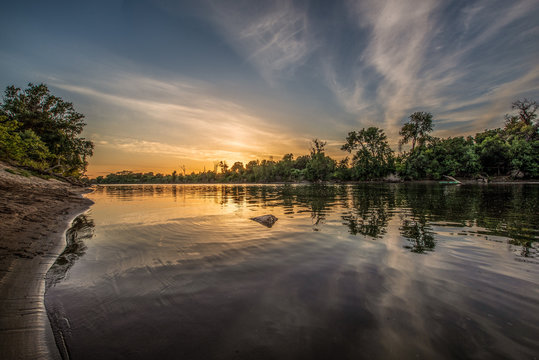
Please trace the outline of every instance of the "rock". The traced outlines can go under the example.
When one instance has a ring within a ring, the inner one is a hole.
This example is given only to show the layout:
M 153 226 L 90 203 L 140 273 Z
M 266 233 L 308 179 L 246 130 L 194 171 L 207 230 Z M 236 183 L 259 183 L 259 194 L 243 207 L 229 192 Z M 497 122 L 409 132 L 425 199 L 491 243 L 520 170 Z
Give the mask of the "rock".
M 270 214 L 266 215 L 264 215 L 256 217 L 251 218 L 251 220 L 253 220 L 269 228 L 271 228 L 278 219 L 274 215 Z

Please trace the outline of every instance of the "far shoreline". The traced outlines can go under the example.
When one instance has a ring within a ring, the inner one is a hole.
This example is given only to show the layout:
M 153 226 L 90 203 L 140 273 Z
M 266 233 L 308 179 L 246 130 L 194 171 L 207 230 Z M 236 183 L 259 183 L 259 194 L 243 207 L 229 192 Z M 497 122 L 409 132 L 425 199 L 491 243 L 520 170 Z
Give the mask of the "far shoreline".
M 92 183 L 91 186 L 95 186 L 136 185 L 350 185 L 373 184 L 422 184 L 455 185 L 459 184 L 440 184 L 440 180 L 410 180 L 396 181 L 374 180 L 368 181 L 342 181 L 336 182 L 332 181 L 316 182 L 205 182 L 167 183 L 150 182 L 144 183 Z M 459 179 L 462 183 L 459 185 L 521 185 L 534 184 L 539 185 L 539 180 L 534 179 L 512 180 L 494 180 L 487 182 L 483 182 L 470 179 Z

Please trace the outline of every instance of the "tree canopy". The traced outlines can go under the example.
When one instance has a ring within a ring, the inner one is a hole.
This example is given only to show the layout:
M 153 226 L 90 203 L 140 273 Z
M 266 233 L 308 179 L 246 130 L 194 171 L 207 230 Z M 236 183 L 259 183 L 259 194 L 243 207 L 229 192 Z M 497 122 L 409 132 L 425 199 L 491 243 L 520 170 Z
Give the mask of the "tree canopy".
M 3 100 L 0 104 L 0 131 L 4 134 L 0 144 L 2 157 L 22 164 L 71 176 L 79 176 L 85 173 L 88 164 L 87 160 L 93 153 L 93 142 L 79 136 L 86 125 L 83 121 L 84 115 L 75 111 L 72 103 L 63 101 L 60 97 L 52 95 L 45 84 L 34 85 L 30 82 L 27 88 L 23 90 L 14 86 L 8 86 L 5 91 Z M 19 137 L 24 145 L 17 145 Z
M 358 131 L 349 132 L 346 143 L 340 148 L 352 154 L 355 150 L 352 160 L 352 164 L 354 171 L 356 177 L 360 179 L 368 179 L 384 177 L 394 170 L 394 160 L 393 153 L 387 141 L 387 137 L 382 129 L 375 127 L 371 127 Z
M 433 114 L 426 112 L 415 112 L 409 116 L 410 122 L 405 123 L 401 130 L 400 129 L 399 135 L 403 136 L 399 143 L 402 145 L 412 141 L 412 151 L 415 149 L 416 143 L 421 146 L 428 140 L 429 133 L 433 130 L 432 124 Z
M 444 175 L 467 177 L 509 176 L 535 178 L 539 177 L 539 125 L 536 121 L 537 102 L 525 99 L 516 101 L 512 104 L 513 113 L 505 116 L 505 127 L 485 130 L 472 136 L 459 136 L 444 138 L 439 138 L 429 135 L 433 130 L 433 114 L 426 112 L 415 112 L 409 116 L 409 120 L 401 129 L 400 145 L 411 142 L 412 148 L 396 156 L 389 145 L 387 137 L 381 128 L 371 127 L 349 132 L 341 149 L 351 155 L 351 159 L 347 156 L 337 161 L 326 154 L 327 142 L 319 139 L 313 139 L 310 144 L 309 153 L 295 157 L 291 154 L 285 154 L 281 160 L 253 160 L 244 165 L 237 161 L 230 169 L 225 162 L 216 162 L 215 170 L 188 174 L 162 175 L 164 174 L 121 172 L 98 178 L 96 182 L 111 183 L 154 182 L 158 183 L 211 182 L 252 182 L 349 181 L 382 179 L 392 173 L 396 174 L 405 179 L 441 179 Z

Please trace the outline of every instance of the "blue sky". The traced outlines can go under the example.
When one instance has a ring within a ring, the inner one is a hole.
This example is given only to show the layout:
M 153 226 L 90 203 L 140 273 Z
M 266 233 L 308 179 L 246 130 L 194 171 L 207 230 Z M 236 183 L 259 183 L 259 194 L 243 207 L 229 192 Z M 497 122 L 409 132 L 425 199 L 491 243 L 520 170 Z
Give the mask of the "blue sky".
M 229 162 L 281 156 L 289 151 L 297 155 L 307 153 L 309 140 L 315 137 L 328 141 L 328 152 L 337 158 L 344 155 L 339 149 L 349 131 L 371 126 L 383 127 L 396 150 L 399 129 L 413 111 L 429 111 L 434 113 L 435 136 L 467 135 L 503 125 L 503 115 L 511 111 L 510 103 L 519 98 L 539 99 L 539 2 L 530 0 L 496 1 L 389 0 L 385 1 L 113 1 L 54 1 L 7 2 L 0 13 L 0 86 L 16 85 L 23 88 L 28 82 L 48 84 L 54 93 L 75 104 L 76 109 L 86 115 L 87 126 L 84 135 L 95 142 L 96 148 L 89 170 L 91 175 L 126 169 L 170 172 L 184 164 L 191 170 L 213 167 L 213 161 L 225 159 Z

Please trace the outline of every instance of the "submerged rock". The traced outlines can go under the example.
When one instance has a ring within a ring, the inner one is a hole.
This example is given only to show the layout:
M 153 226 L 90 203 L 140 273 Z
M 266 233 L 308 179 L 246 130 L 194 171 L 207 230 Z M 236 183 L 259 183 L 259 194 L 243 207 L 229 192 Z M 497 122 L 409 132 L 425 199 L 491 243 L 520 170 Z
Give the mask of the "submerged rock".
M 271 228 L 278 219 L 278 218 L 271 214 L 267 214 L 269 215 L 265 215 L 251 218 L 251 220 L 253 220 L 269 228 Z

